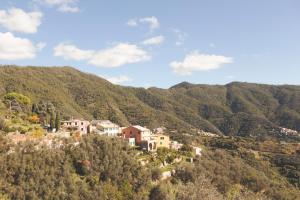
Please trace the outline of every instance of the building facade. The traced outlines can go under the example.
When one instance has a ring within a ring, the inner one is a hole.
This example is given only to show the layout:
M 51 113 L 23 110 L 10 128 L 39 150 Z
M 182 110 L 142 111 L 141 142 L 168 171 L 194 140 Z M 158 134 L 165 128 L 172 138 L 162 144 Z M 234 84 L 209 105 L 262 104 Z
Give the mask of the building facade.
M 151 135 L 147 140 L 143 140 L 140 145 L 143 150 L 147 151 L 154 152 L 159 148 L 170 148 L 170 140 L 169 136 L 168 136 L 161 134 L 151 134 Z
M 157 149 L 157 143 L 155 139 L 153 138 L 148 139 L 150 140 L 143 140 L 140 145 L 140 146 L 142 149 L 142 150 L 151 152 L 155 152 Z
M 117 135 L 121 133 L 121 128 L 117 124 L 110 122 L 112 121 L 106 120 L 93 120 L 90 125 L 90 132 L 93 133 L 102 135 L 113 136 L 119 136 Z
M 72 120 L 64 121 L 61 122 L 61 128 L 69 131 L 77 131 L 81 133 L 81 134 L 85 134 L 89 133 L 89 128 L 90 122 L 85 120 L 73 119 Z
M 166 135 L 160 134 L 156 134 L 152 136 L 155 139 L 157 148 L 161 148 L 159 147 L 166 148 L 170 148 L 170 137 Z
M 135 143 L 136 145 L 141 147 L 142 150 L 153 152 L 157 150 L 157 148 L 163 147 L 166 148 L 170 148 L 170 137 L 162 134 L 154 134 L 148 129 L 144 127 L 138 126 L 130 126 L 128 127 L 123 129 L 122 132 L 123 138 L 128 139 L 133 138 L 135 139 Z
M 135 138 L 135 141 L 136 145 L 139 145 L 144 141 L 150 140 L 151 135 L 151 131 L 148 129 L 144 127 L 136 125 L 137 126 L 130 126 L 122 130 L 122 134 L 123 138 L 127 138 L 125 139 L 131 138 Z

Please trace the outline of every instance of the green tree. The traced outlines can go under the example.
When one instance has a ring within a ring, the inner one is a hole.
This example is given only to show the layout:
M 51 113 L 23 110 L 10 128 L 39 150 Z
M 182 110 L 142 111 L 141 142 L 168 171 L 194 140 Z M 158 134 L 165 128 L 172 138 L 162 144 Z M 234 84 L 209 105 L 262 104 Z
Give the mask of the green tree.
M 9 93 L 4 96 L 4 101 L 11 101 L 15 100 L 19 103 L 23 105 L 29 105 L 31 101 L 30 98 L 22 94 L 17 93 L 13 92 L 11 93 Z
M 7 130 L 8 126 L 8 124 L 6 120 L 0 116 L 0 130 L 4 131 Z
M 153 181 L 157 181 L 160 180 L 160 179 L 162 175 L 160 169 L 156 168 L 155 168 L 151 170 L 151 177 Z
M 29 112 L 30 110 L 30 105 L 31 101 L 30 98 L 24 95 L 18 93 L 12 92 L 13 93 L 9 93 L 4 96 L 3 101 L 9 109 L 10 113 L 11 111 L 24 112 Z
M 50 116 L 50 128 L 53 130 L 55 127 L 55 115 L 53 111 Z
M 39 114 L 38 109 L 38 107 L 36 103 L 33 103 L 32 106 L 32 113 L 34 113 Z
M 170 200 L 170 198 L 167 190 L 161 185 L 157 186 L 155 186 L 150 192 L 149 199 L 152 200 Z
M 194 184 L 190 182 L 186 184 L 180 184 L 178 188 L 178 192 L 176 196 L 176 200 L 223 200 L 224 198 L 210 182 L 208 179 L 202 176 L 202 177 L 196 179 Z M 257 198 L 252 198 L 255 199 Z
M 60 117 L 60 113 L 57 112 L 56 114 L 55 121 L 55 128 L 57 132 L 60 128 L 61 122 Z

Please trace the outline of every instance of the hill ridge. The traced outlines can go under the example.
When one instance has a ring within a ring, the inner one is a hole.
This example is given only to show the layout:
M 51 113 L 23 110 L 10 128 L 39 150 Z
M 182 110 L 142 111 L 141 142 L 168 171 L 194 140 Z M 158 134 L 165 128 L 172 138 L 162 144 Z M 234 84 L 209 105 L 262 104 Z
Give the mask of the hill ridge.
M 224 85 L 214 85 L 194 84 L 183 82 L 166 89 L 152 87 L 147 89 L 114 85 L 102 78 L 92 74 L 85 73 L 71 67 L 33 67 L 1 66 L 0 71 L 0 97 L 9 92 L 18 92 L 28 96 L 35 102 L 42 101 L 50 101 L 67 116 L 81 117 L 89 119 L 96 118 L 109 119 L 122 125 L 139 124 L 154 128 L 165 125 L 169 129 L 196 134 L 196 128 L 220 134 L 261 137 L 266 136 L 277 136 L 275 132 L 280 126 L 300 131 L 300 86 L 280 85 L 272 85 L 249 83 L 234 82 Z

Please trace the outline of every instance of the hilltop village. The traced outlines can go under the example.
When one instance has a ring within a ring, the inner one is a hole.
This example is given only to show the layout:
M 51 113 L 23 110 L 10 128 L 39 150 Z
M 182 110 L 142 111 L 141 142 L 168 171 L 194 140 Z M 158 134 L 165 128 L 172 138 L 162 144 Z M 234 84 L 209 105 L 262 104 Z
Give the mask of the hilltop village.
M 127 145 L 135 152 L 135 159 L 143 166 L 153 166 L 159 168 L 160 180 L 170 179 L 175 172 L 176 166 L 180 163 L 193 163 L 195 159 L 199 158 L 202 152 L 202 148 L 190 145 L 186 145 L 170 139 L 170 138 L 165 132 L 167 128 L 161 127 L 151 130 L 146 127 L 138 125 L 131 125 L 127 127 L 122 127 L 117 124 L 112 122 L 109 120 L 95 120 L 89 121 L 81 119 L 72 119 L 65 121 L 61 121 L 60 124 L 55 126 L 60 129 L 52 128 L 48 125 L 44 126 L 44 131 L 40 131 L 40 134 L 23 134 L 18 131 L 6 134 L 6 138 L 15 144 L 18 144 L 26 142 L 34 142 L 36 149 L 43 148 L 57 149 L 66 146 L 65 139 L 75 139 L 73 143 L 74 146 L 78 146 L 84 137 L 90 135 L 100 135 L 100 136 L 113 139 L 114 138 L 126 141 Z M 13 148 L 10 152 L 14 152 Z
M 112 122 L 108 120 L 95 120 L 89 121 L 81 119 L 73 119 L 69 120 L 60 122 L 59 130 L 56 130 L 56 128 L 50 129 L 49 126 L 43 127 L 47 130 L 47 134 L 43 137 L 40 137 L 41 142 L 48 145 L 50 148 L 53 143 L 54 138 L 68 138 L 76 134 L 78 138 L 88 134 L 96 134 L 104 136 L 113 137 L 118 137 L 123 139 L 127 142 L 130 147 L 134 147 L 140 150 L 150 152 L 156 152 L 158 148 L 165 148 L 179 151 L 178 150 L 184 145 L 176 141 L 170 140 L 170 137 L 164 133 L 165 129 L 164 127 L 160 127 L 156 129 L 152 130 L 142 126 L 138 125 L 131 125 L 127 127 L 122 127 L 117 124 Z M 27 134 L 23 134 L 16 132 L 18 133 L 12 133 L 7 135 L 8 138 L 12 140 L 13 143 L 17 143 L 26 141 L 31 140 L 36 140 L 37 138 L 31 135 Z M 197 155 L 201 155 L 201 148 L 197 147 L 192 147 L 195 154 Z

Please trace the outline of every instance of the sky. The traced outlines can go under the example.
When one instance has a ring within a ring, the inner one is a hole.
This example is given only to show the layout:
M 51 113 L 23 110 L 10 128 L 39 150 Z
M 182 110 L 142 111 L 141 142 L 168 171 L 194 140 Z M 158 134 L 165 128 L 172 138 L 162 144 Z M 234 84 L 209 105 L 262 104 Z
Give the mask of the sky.
M 249 1 L 233 0 L 150 0 L 50 0 L 0 0 L 0 64 L 4 65 L 9 64 L 24 66 L 71 66 L 84 72 L 95 74 L 116 84 L 147 88 L 152 86 L 166 88 L 184 81 L 201 84 L 225 84 L 235 81 L 274 84 L 300 84 L 300 0 L 253 0 Z

